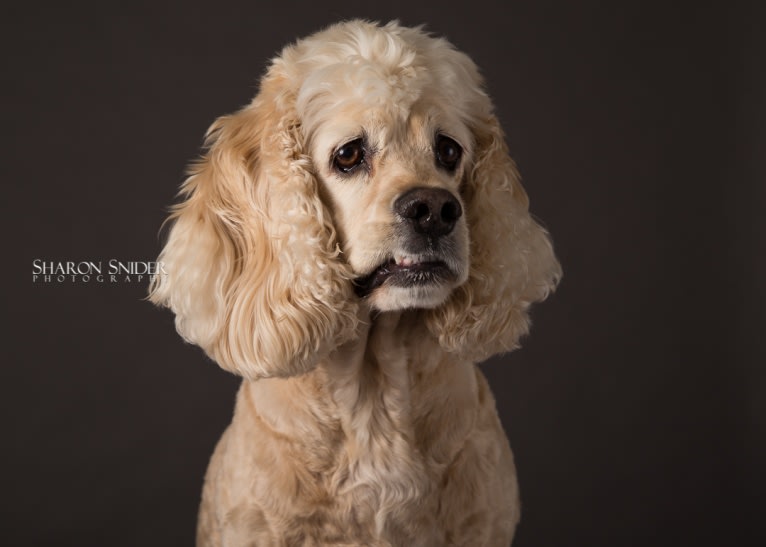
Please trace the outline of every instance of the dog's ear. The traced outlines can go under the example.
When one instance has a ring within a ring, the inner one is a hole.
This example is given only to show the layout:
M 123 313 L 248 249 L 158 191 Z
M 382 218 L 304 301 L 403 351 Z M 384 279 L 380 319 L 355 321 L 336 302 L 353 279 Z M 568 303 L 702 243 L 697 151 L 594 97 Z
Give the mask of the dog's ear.
M 294 109 L 294 97 L 277 65 L 262 80 L 261 91 L 251 104 L 237 113 L 217 120 L 208 133 L 206 154 L 193 168 L 181 190 L 182 202 L 174 208 L 168 240 L 158 259 L 168 275 L 157 277 L 150 288 L 150 300 L 175 312 L 177 330 L 187 341 L 197 344 L 223 368 L 250 378 L 297 375 L 310 369 L 329 351 L 353 336 L 358 322 L 349 269 L 337 257 L 339 251 L 330 215 L 318 196 L 317 182 L 312 174 L 310 159 L 304 155 L 300 124 Z
M 429 328 L 444 348 L 475 360 L 483 360 L 494 354 L 516 349 L 520 338 L 529 331 L 528 307 L 533 303 L 545 299 L 556 286 L 561 276 L 561 268 L 554 254 L 548 234 L 530 215 L 528 198 L 522 186 L 514 163 L 509 156 L 502 131 L 495 116 L 490 114 L 482 120 L 474 120 L 475 159 L 467 174 L 463 193 L 471 243 L 469 280 L 457 289 L 445 305 L 430 312 L 427 318 Z

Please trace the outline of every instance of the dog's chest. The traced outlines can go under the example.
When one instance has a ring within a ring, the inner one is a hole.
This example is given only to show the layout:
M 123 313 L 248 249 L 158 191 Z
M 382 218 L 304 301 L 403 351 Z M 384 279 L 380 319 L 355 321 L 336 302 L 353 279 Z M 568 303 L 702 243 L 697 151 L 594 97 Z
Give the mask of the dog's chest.
M 324 444 L 292 442 L 247 447 L 253 465 L 235 470 L 233 466 L 226 466 L 225 474 L 238 473 L 223 482 L 233 486 L 231 500 L 224 504 L 237 509 L 228 511 L 228 529 L 245 533 L 249 539 L 264 536 L 261 544 L 271 545 L 275 538 L 284 538 L 284 545 L 363 545 L 374 546 L 397 545 L 439 545 L 436 522 L 439 494 L 438 485 L 443 466 L 428 462 L 412 438 L 380 424 L 370 424 L 368 437 L 350 439 L 338 422 L 338 428 L 329 428 L 323 432 Z M 377 412 L 372 412 L 370 420 L 382 420 Z M 259 430 L 260 438 L 267 432 Z
M 301 479 L 295 491 L 306 503 L 305 511 L 294 514 L 288 527 L 301 537 L 324 538 L 318 544 L 331 545 L 340 542 L 340 538 L 357 545 L 438 545 L 438 541 L 434 538 L 440 478 L 446 466 L 435 461 L 428 447 L 418 442 L 418 420 L 413 419 L 413 410 L 403 394 L 393 391 L 378 395 L 378 400 L 358 401 L 351 411 L 337 422 L 338 430 L 326 432 L 324 438 L 331 441 L 320 450 L 301 450 L 293 472 Z
M 238 473 L 223 482 L 233 486 L 231 499 L 226 505 L 239 508 L 227 513 L 231 530 L 246 530 L 250 538 L 265 534 L 260 544 L 269 545 L 267 538 L 283 537 L 286 545 L 444 545 L 444 523 L 438 521 L 443 476 L 473 424 L 475 414 L 472 410 L 476 396 L 474 367 L 436 361 L 424 367 L 425 357 L 373 338 L 362 353 L 343 355 L 310 375 L 280 384 L 268 385 L 260 382 L 243 388 L 232 428 L 234 441 L 242 446 L 228 446 L 224 473 Z M 268 420 L 267 404 L 280 419 Z
M 435 520 L 438 496 L 422 465 L 409 466 L 407 462 L 371 462 L 353 461 L 340 466 L 334 475 L 324 477 L 322 481 L 324 498 L 315 503 L 307 503 L 304 509 L 292 514 L 282 532 L 289 545 L 367 545 L 372 546 L 395 545 L 437 545 Z M 316 483 L 304 483 L 305 491 L 313 490 Z

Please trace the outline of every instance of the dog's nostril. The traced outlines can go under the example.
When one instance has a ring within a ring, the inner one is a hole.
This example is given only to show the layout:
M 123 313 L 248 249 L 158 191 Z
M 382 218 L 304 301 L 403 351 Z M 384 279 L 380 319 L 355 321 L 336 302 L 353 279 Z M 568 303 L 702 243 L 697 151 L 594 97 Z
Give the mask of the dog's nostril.
M 423 219 L 421 218 L 428 217 L 431 213 L 431 212 L 427 204 L 423 203 L 417 203 L 414 218 L 419 219 Z
M 441 209 L 441 216 L 444 221 L 449 222 L 453 222 L 457 221 L 460 217 L 462 213 L 460 205 L 457 201 L 452 198 L 443 205 Z

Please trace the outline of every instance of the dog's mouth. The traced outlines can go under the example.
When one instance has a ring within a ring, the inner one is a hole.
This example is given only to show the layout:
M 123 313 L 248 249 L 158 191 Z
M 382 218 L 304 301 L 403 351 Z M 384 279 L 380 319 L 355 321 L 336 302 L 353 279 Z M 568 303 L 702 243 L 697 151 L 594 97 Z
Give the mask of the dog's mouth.
M 393 258 L 379 266 L 370 273 L 354 280 L 355 291 L 358 296 L 364 298 L 386 283 L 399 287 L 411 287 L 442 283 L 455 279 L 455 274 L 443 260 L 425 260 L 421 261 L 407 257 L 397 259 Z

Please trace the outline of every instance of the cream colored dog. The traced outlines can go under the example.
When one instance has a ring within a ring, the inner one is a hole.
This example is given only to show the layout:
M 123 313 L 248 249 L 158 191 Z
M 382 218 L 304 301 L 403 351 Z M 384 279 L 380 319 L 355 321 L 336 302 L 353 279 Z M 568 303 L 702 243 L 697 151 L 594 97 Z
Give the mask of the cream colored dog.
M 208 133 L 208 151 L 182 187 L 183 200 L 174 210 L 168 241 L 160 257 L 168 274 L 151 287 L 151 300 L 174 310 L 179 334 L 201 347 L 221 366 L 244 377 L 233 420 L 220 441 L 207 471 L 199 518 L 198 545 L 209 546 L 508 546 L 521 514 L 513 459 L 486 382 L 474 362 L 513 348 L 528 330 L 527 309 L 553 290 L 561 273 L 546 233 L 528 214 L 528 203 L 475 64 L 447 42 L 416 29 L 351 21 L 330 27 L 285 49 L 272 63 L 253 102 L 235 114 L 218 119 Z

